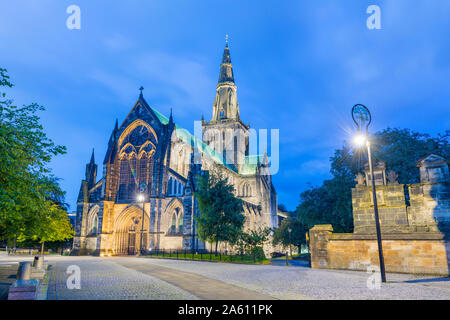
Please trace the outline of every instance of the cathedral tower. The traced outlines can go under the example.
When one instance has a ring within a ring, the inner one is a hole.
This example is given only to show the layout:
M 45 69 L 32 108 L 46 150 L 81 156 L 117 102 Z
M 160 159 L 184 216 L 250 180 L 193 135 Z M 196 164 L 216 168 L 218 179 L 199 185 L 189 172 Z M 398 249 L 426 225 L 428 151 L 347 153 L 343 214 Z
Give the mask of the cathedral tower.
M 230 165 L 234 165 L 238 171 L 244 162 L 246 154 L 248 156 L 248 144 L 249 128 L 240 120 L 239 107 L 237 96 L 237 88 L 235 83 L 232 63 L 227 39 L 224 50 L 221 64 L 218 83 L 216 87 L 216 94 L 213 106 L 213 113 L 211 121 L 202 121 L 203 131 L 203 139 L 206 143 L 217 151 L 223 154 L 225 162 Z

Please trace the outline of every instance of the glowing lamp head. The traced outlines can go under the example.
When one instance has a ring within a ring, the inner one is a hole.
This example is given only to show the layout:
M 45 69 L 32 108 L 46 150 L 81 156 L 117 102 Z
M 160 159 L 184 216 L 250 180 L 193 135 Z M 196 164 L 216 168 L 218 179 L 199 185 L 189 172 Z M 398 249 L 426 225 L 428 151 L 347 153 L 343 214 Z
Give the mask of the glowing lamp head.
M 360 133 L 356 135 L 353 141 L 355 145 L 359 146 L 363 146 L 367 141 L 367 140 L 366 136 Z
M 139 202 L 143 202 L 144 200 L 145 199 L 143 194 L 139 194 L 137 197 L 137 199 Z

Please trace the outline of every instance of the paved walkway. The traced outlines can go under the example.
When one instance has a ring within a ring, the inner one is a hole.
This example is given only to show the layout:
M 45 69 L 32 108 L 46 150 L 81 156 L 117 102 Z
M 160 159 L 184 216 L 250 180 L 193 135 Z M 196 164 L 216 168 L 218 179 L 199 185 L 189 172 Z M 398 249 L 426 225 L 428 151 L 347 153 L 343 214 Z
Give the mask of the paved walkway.
M 220 263 L 127 257 L 114 257 L 110 258 L 45 256 L 50 266 L 47 291 L 40 294 L 40 298 L 57 299 L 182 299 L 186 300 L 199 299 L 355 299 L 395 299 L 406 300 L 443 299 L 450 300 L 450 278 L 434 277 L 422 277 L 411 275 L 387 274 L 388 283 L 384 284 L 378 289 L 371 289 L 367 286 L 370 275 L 364 272 L 310 269 L 303 267 L 293 267 L 266 265 L 255 265 Z M 68 289 L 66 281 L 69 276 L 66 272 L 69 265 L 78 265 L 81 271 L 81 289 Z M 11 265 L 20 261 L 32 261 L 33 257 L 0 257 L 0 264 Z
M 142 259 L 137 261 L 133 258 L 127 258 L 114 261 L 123 266 L 157 278 L 165 281 L 195 295 L 201 299 L 214 300 L 265 300 L 274 299 L 273 297 L 240 287 L 220 281 L 212 279 L 193 273 L 186 272 L 171 268 L 155 265 L 148 261 L 142 261 Z
M 388 283 L 384 284 L 378 289 L 369 289 L 368 284 L 370 274 L 364 272 L 333 270 L 313 269 L 302 267 L 294 267 L 263 265 L 250 265 L 177 260 L 142 258 L 108 258 L 114 261 L 128 259 L 130 263 L 140 263 L 145 259 L 149 265 L 162 266 L 180 271 L 192 273 L 231 284 L 243 288 L 280 299 L 393 299 L 408 300 L 441 299 L 450 300 L 450 278 L 436 277 L 431 276 L 425 277 L 403 274 L 387 274 Z
M 47 300 L 77 300 L 84 299 L 95 300 L 99 299 L 104 300 L 175 300 L 185 299 L 190 300 L 198 299 L 199 298 L 178 287 L 152 276 L 130 269 L 118 264 L 98 258 L 90 257 L 68 257 L 65 259 L 48 258 L 49 262 L 52 266 L 50 270 L 47 295 Z M 68 289 L 67 284 L 67 279 L 69 275 L 65 272 L 70 265 L 76 265 L 80 268 L 81 274 L 81 289 Z

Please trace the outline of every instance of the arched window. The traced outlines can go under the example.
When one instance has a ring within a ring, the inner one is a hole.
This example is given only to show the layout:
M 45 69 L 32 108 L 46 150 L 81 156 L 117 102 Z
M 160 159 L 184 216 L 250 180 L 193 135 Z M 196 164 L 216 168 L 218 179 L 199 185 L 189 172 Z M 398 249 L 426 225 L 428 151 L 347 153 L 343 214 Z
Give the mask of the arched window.
M 136 174 L 136 158 L 134 154 L 130 160 L 129 158 L 129 170 L 128 191 L 128 195 L 127 199 L 134 199 L 135 197 L 136 190 L 136 186 L 138 183 L 138 178 Z
M 225 118 L 225 114 L 224 110 L 220 110 L 220 119 L 224 119 Z
M 119 187 L 118 196 L 120 200 L 125 199 L 126 199 L 128 180 L 128 163 L 126 158 L 120 160 L 120 166 L 119 183 Z
M 143 190 L 147 189 L 147 156 L 144 154 L 139 160 L 139 184 L 140 188 L 145 189 Z
M 98 233 L 98 214 L 96 214 L 93 221 L 93 225 L 92 228 L 91 233 L 95 235 Z
M 238 163 L 237 159 L 238 151 L 238 140 L 237 136 L 234 136 L 233 142 L 233 146 L 234 150 L 233 149 L 234 157 L 234 163 L 233 163 L 236 167 Z
M 172 218 L 170 229 L 169 228 L 169 233 L 174 234 L 172 233 L 176 233 L 176 226 L 177 218 L 176 213 L 173 213 Z
M 152 128 L 141 120 L 137 120 L 125 129 L 118 141 L 119 149 L 119 179 L 117 196 L 117 200 L 128 201 L 136 201 L 136 192 L 148 190 L 148 174 L 149 160 L 152 156 L 156 147 L 157 141 L 156 134 Z
M 249 184 L 245 183 L 243 186 L 242 191 L 242 196 L 246 197 L 250 197 L 251 195 L 251 188 Z
M 181 233 L 183 232 L 183 214 L 181 213 L 178 218 L 178 232 Z

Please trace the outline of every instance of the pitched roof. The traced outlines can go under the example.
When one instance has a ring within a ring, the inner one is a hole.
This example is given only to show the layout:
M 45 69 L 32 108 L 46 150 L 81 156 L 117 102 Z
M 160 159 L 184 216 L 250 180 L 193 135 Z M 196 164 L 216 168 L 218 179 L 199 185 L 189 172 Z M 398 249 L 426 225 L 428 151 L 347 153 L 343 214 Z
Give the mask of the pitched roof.
M 220 164 L 237 173 L 236 168 L 225 163 L 223 155 L 219 152 L 210 147 L 201 140 L 192 135 L 188 130 L 181 127 L 175 124 L 175 132 L 177 137 L 187 144 L 194 148 L 196 147 L 199 151 L 205 154 L 216 162 Z M 156 115 L 162 124 L 166 125 L 170 120 L 155 109 L 151 107 L 152 110 Z
M 237 173 L 244 175 L 252 175 L 256 173 L 257 166 L 263 162 L 264 155 L 254 155 L 246 156 L 242 167 L 240 172 L 233 166 L 225 163 L 223 154 L 217 151 L 209 146 L 201 140 L 192 135 L 188 130 L 181 127 L 175 124 L 176 136 L 186 143 L 193 147 L 197 147 L 199 151 L 206 155 L 218 163 Z M 166 125 L 169 121 L 169 119 L 152 107 L 150 107 L 156 115 L 162 124 Z

